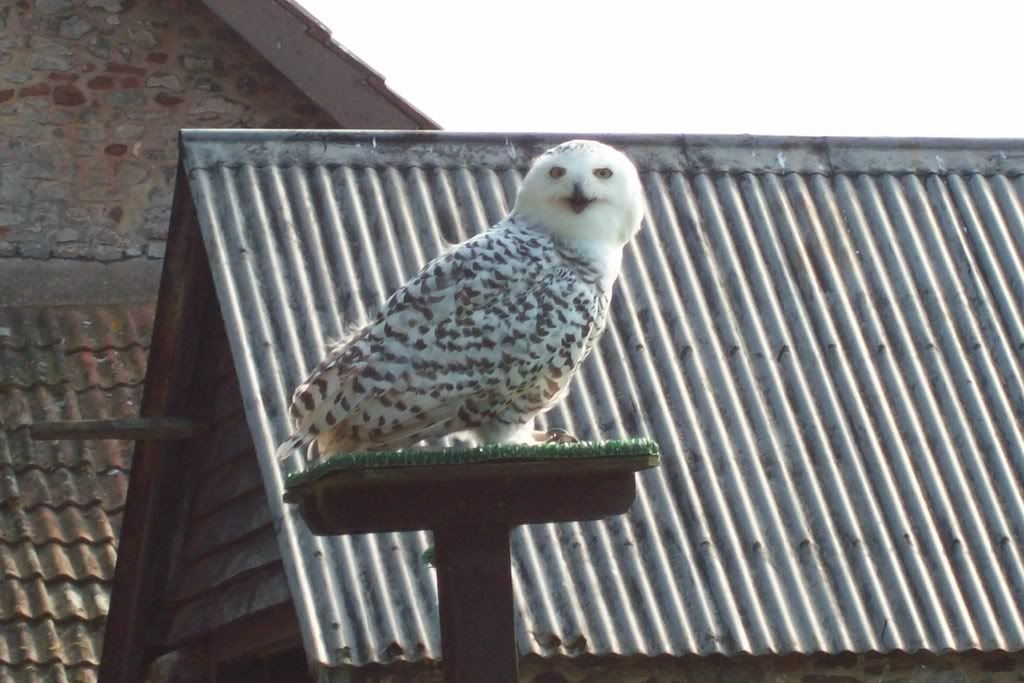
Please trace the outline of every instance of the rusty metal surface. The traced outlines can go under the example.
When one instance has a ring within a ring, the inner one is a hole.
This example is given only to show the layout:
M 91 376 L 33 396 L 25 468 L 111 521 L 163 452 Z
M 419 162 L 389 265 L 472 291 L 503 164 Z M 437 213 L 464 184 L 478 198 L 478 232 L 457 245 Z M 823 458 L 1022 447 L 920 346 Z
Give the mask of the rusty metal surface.
M 149 304 L 109 306 L 0 307 L 0 576 L 0 680 L 95 680 L 114 567 L 118 532 L 126 492 L 131 453 L 130 445 L 118 441 L 33 442 L 26 425 L 39 420 L 120 417 L 136 415 L 154 310 Z
M 663 466 L 640 476 L 637 502 L 629 515 L 599 523 L 531 526 L 514 533 L 513 565 L 519 647 L 539 655 L 1011 650 L 1024 648 L 1024 494 L 1024 143 L 1017 141 L 895 140 L 625 136 L 604 138 L 637 160 L 647 192 L 649 217 L 627 253 L 608 331 L 563 406 L 548 416 L 587 438 L 650 436 L 664 449 Z M 287 432 L 286 407 L 291 389 L 320 358 L 325 340 L 363 316 L 446 244 L 485 229 L 505 214 L 531 155 L 568 137 L 338 132 L 191 131 L 184 134 L 184 160 L 229 334 L 243 397 L 308 651 L 326 666 L 439 657 L 435 576 L 419 557 L 430 541 L 424 532 L 313 539 L 281 501 L 282 477 L 271 455 Z

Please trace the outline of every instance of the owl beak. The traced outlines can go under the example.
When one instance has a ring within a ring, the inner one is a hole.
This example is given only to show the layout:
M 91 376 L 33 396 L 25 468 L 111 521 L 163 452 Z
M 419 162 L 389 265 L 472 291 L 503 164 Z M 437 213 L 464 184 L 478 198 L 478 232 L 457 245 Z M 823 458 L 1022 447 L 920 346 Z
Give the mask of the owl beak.
M 567 202 L 574 213 L 579 214 L 583 212 L 594 200 L 594 198 L 588 197 L 584 194 L 582 187 L 579 183 L 575 183 L 573 194 L 567 198 Z

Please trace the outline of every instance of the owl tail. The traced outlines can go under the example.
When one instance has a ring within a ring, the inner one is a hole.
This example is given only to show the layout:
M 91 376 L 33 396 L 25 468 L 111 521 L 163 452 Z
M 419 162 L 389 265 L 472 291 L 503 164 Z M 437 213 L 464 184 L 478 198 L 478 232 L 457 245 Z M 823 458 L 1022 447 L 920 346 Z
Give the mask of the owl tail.
M 275 460 L 281 462 L 285 461 L 293 453 L 295 449 L 304 449 L 313 441 L 315 437 L 309 433 L 297 432 L 280 444 L 275 453 Z

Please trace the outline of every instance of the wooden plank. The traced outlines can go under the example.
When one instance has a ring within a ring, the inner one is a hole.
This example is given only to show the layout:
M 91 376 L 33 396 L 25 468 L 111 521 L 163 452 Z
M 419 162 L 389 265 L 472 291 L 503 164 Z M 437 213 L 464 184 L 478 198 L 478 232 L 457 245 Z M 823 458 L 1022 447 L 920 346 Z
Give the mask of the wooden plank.
M 289 649 L 302 647 L 297 617 L 292 603 L 288 602 L 251 616 L 241 621 L 215 631 L 210 638 L 210 648 L 211 656 L 222 662 L 235 660 L 247 655 L 251 657 L 253 652 L 258 652 L 260 657 L 266 657 Z M 305 666 L 293 676 L 286 679 L 279 677 L 266 679 L 271 681 L 290 680 L 304 680 Z M 305 665 L 305 656 L 300 656 L 301 663 Z
M 239 412 L 230 416 L 217 420 L 216 435 L 209 438 L 212 445 L 211 452 L 202 464 L 204 472 L 208 474 L 217 468 L 228 464 L 240 457 L 254 454 L 254 445 L 244 413 Z
M 75 440 L 98 439 L 138 440 L 156 440 L 187 439 L 198 435 L 205 426 L 197 421 L 185 418 L 167 417 L 141 417 L 134 418 L 39 422 L 28 425 L 30 435 L 33 440 Z
M 186 680 L 190 683 L 217 683 L 216 669 L 209 656 L 208 643 L 200 642 L 183 648 L 162 654 L 155 659 L 147 677 L 146 683 L 175 683 Z
M 304 488 L 322 486 L 337 489 L 408 484 L 431 485 L 448 481 L 459 482 L 474 480 L 491 480 L 512 479 L 521 480 L 551 478 L 564 478 L 568 481 L 597 474 L 629 474 L 654 467 L 660 462 L 659 457 L 643 455 L 633 457 L 513 462 L 474 463 L 470 464 L 430 464 L 411 466 L 372 468 L 333 472 L 319 480 L 296 488 L 289 487 L 284 496 L 285 502 L 292 502 L 304 494 Z
M 268 525 L 235 543 L 219 547 L 212 553 L 193 563 L 184 565 L 174 581 L 173 600 L 167 608 L 174 612 L 182 602 L 195 602 L 201 597 L 212 599 L 211 594 L 247 573 L 258 570 L 275 563 L 279 565 L 281 560 L 280 551 L 272 525 Z
M 204 468 L 197 484 L 196 492 L 189 513 L 189 525 L 214 513 L 236 499 L 258 490 L 265 497 L 265 490 L 254 451 L 250 451 L 239 456 L 225 461 L 224 466 Z
M 216 633 L 207 640 L 212 643 L 210 648 L 230 648 L 237 643 L 236 650 L 243 651 L 234 657 L 222 657 L 219 649 L 213 654 L 217 658 L 216 669 L 216 683 L 281 683 L 282 681 L 308 683 L 331 683 L 321 677 L 316 677 L 310 673 L 310 663 L 299 641 L 291 645 L 272 641 L 268 646 L 261 643 L 259 628 L 272 629 L 274 624 L 273 614 L 264 621 L 264 625 L 254 628 L 254 634 L 250 637 L 249 633 L 238 634 L 236 642 L 223 642 L 218 638 Z M 254 643 L 254 650 L 245 650 L 243 645 L 248 642 Z
M 627 472 L 656 467 L 660 461 L 660 448 L 649 438 L 595 442 L 531 444 L 495 444 L 483 446 L 446 448 L 429 447 L 392 451 L 352 452 L 334 454 L 302 471 L 291 474 L 287 477 L 285 501 L 290 502 L 309 488 L 328 482 L 333 486 L 351 485 L 357 487 L 390 481 L 400 483 L 418 480 L 426 484 L 442 480 L 517 478 L 527 477 L 584 476 L 598 472 Z
M 515 683 L 518 679 L 509 539 L 509 527 L 502 524 L 474 524 L 470 523 L 435 529 L 434 535 L 437 564 L 437 575 L 444 677 L 448 683 L 476 683 L 484 680 L 493 683 Z
M 527 482 L 513 478 L 462 480 L 440 480 L 426 485 L 418 481 L 359 487 L 332 488 L 327 486 L 307 494 L 301 500 L 300 511 L 312 533 L 322 535 L 434 529 L 473 520 L 519 524 L 598 519 L 627 512 L 635 497 L 635 473 L 626 472 L 610 474 L 600 473 L 569 479 L 564 477 L 535 477 Z
M 240 386 L 237 378 L 233 371 L 230 375 L 213 384 L 212 393 L 214 397 L 212 408 L 213 421 L 218 421 L 225 417 L 240 413 L 245 414 Z
M 190 520 L 182 558 L 187 563 L 193 562 L 206 555 L 216 551 L 221 546 L 236 542 L 261 528 L 272 524 L 273 518 L 262 486 L 260 489 L 230 500 L 221 508 L 197 521 Z
M 285 604 L 291 604 L 292 600 L 283 568 L 278 562 L 262 569 L 245 574 L 208 598 L 185 604 L 176 610 L 164 646 L 171 649 L 191 640 L 208 635 L 225 625 L 237 622 L 263 610 Z

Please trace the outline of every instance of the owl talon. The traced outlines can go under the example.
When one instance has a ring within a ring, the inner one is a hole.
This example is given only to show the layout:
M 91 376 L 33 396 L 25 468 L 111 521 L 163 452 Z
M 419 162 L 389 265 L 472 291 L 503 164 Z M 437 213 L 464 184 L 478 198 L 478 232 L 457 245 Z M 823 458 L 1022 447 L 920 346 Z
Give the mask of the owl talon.
M 555 428 L 544 431 L 539 431 L 534 433 L 535 440 L 539 443 L 578 443 L 579 439 L 564 429 Z

